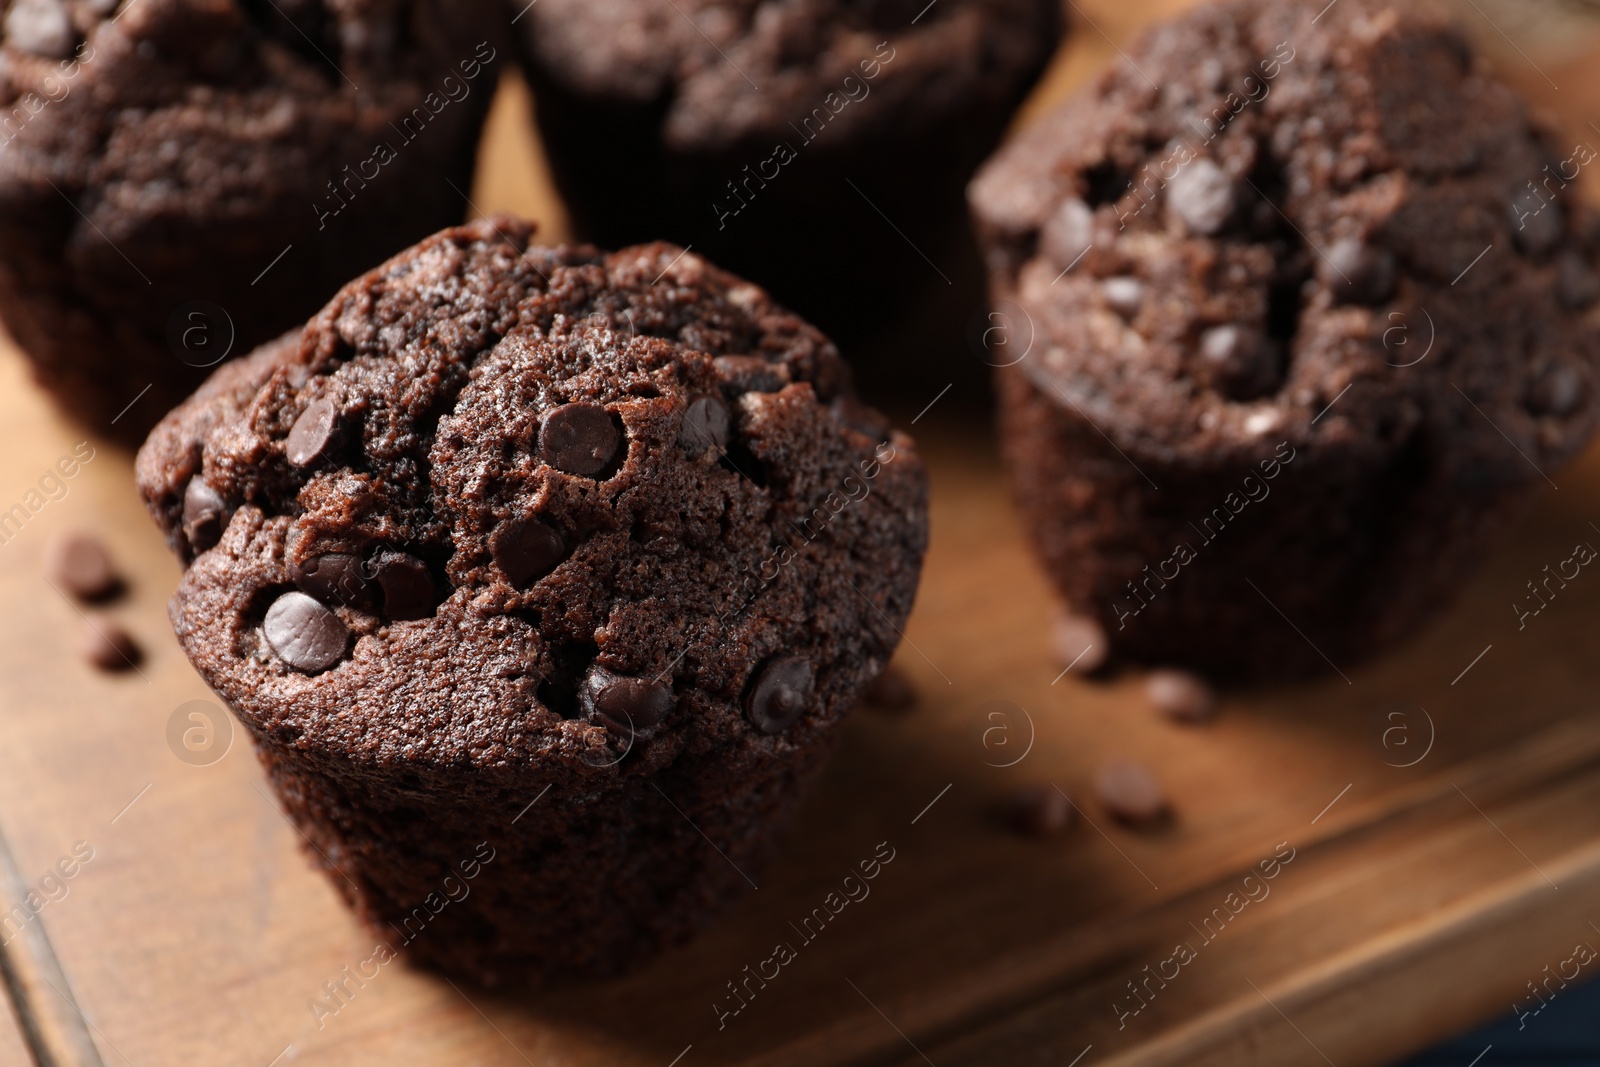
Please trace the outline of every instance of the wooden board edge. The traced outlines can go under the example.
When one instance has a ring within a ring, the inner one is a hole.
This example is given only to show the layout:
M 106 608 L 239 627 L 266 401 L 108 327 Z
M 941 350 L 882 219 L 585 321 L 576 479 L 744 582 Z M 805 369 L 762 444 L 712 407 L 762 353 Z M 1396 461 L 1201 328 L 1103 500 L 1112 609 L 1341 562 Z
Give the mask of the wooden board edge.
M 1464 999 L 1458 977 L 1474 961 L 1488 956 L 1509 973 L 1537 973 L 1549 960 L 1541 934 L 1583 929 L 1589 920 L 1585 901 L 1600 891 L 1600 842 L 1595 842 L 1446 907 L 1407 928 L 1378 938 L 1265 986 L 1255 998 L 1242 998 L 1170 1030 L 1140 1048 L 1100 1061 L 1100 1067 L 1218 1067 L 1257 1063 L 1292 1064 L 1384 1064 L 1392 1062 L 1394 1043 L 1378 1039 L 1386 1030 L 1409 1035 L 1413 1052 L 1483 1020 L 1485 992 Z M 1337 1044 L 1324 1040 L 1320 1049 L 1306 1037 L 1306 1031 L 1336 1034 Z M 1414 1036 L 1419 1017 L 1432 1020 L 1422 1041 Z M 1353 998 L 1364 1004 L 1359 1016 L 1351 1010 Z M 1358 1024 L 1361 1044 L 1352 1044 Z M 1551 880 L 1562 888 L 1552 893 Z
M 103 1062 L 85 1017 L 45 929 L 43 916 L 29 908 L 29 901 L 38 899 L 22 878 L 3 834 L 0 830 L 0 899 L 9 902 L 7 913 L 0 915 L 0 980 L 31 1056 L 38 1067 L 103 1067 Z
M 1119 958 L 1131 927 L 1159 921 L 1163 915 L 1184 911 L 1237 883 L 1252 868 L 1245 862 L 1167 896 L 1151 908 L 1124 914 L 1089 932 L 1044 936 L 1027 950 L 1000 957 L 986 967 L 921 993 L 913 1000 L 880 1004 L 912 1040 L 924 1048 L 959 1042 L 995 1025 L 997 1021 L 1049 1000 L 1079 976 L 1090 973 Z M 1600 776 L 1600 719 L 1577 715 L 1548 727 L 1508 750 L 1475 756 L 1367 804 L 1353 803 L 1294 844 L 1303 853 L 1362 848 L 1380 842 L 1399 828 L 1446 808 L 1460 806 L 1463 787 L 1485 805 L 1526 802 L 1554 793 L 1576 776 Z M 749 1060 L 750 1067 L 789 1067 L 820 1062 L 857 1065 L 897 1062 L 905 1041 L 893 1029 L 886 1032 L 877 1009 L 864 1008 L 814 1033 Z M 1471 898 L 1481 906 L 1497 905 L 1501 892 L 1520 893 L 1501 884 Z M 1328 964 L 1337 975 L 1350 963 L 1342 954 Z M 1549 889 L 1541 876 L 1533 875 L 1532 889 Z M 1481 1015 L 1463 1015 L 1461 1027 L 1481 1020 Z M 1225 1014 L 1244 1008 L 1231 1004 L 1217 1010 Z M 1387 938 L 1373 943 L 1388 946 Z

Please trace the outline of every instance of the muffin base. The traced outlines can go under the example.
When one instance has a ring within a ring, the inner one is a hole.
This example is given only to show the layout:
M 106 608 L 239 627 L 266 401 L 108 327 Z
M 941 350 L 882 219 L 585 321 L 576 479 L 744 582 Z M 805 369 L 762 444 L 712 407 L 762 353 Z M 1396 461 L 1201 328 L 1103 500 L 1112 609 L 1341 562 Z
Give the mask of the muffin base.
M 683 942 L 754 885 L 810 781 L 828 753 L 820 748 L 779 760 L 684 762 L 659 776 L 626 778 L 614 789 L 591 792 L 572 782 L 555 783 L 524 768 L 430 780 L 412 769 L 359 767 L 330 753 L 307 753 L 252 730 L 255 746 L 287 814 L 304 836 L 306 852 L 373 935 L 400 957 L 489 986 L 613 976 L 643 964 L 666 947 Z M 590 895 L 572 889 L 586 884 L 596 887 Z
M 1418 437 L 1392 458 L 1340 449 L 1315 453 L 1267 435 L 1257 458 L 1119 453 L 1086 418 L 1051 399 L 1018 367 L 997 372 L 1003 447 L 1021 510 L 1048 574 L 1075 612 L 1095 617 L 1105 629 L 1115 661 L 1181 666 L 1221 681 L 1266 681 L 1341 671 L 1406 639 L 1451 596 L 1497 535 L 1524 512 L 1531 490 L 1527 484 L 1467 486 L 1443 483 L 1432 443 Z M 1266 477 L 1265 460 L 1279 460 L 1274 477 Z

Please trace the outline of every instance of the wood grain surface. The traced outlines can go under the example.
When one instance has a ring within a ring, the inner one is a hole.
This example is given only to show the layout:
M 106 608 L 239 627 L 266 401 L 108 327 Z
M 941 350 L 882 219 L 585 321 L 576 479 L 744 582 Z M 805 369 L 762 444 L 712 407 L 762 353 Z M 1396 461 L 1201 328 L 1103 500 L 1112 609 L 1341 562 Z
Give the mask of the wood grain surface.
M 11 350 L 0 351 L 0 511 L 23 498 L 81 440 L 96 454 L 0 551 L 0 823 L 18 880 L 35 886 L 66 856 L 93 850 L 36 917 L 66 980 L 94 1050 L 75 1050 L 65 1031 L 49 1039 L 59 1064 L 188 1065 L 506 1064 L 688 1066 L 729 1064 L 1383 1064 L 1512 1007 L 1586 941 L 1600 946 L 1599 576 L 1585 572 L 1520 633 L 1508 603 L 1577 542 L 1600 540 L 1600 451 L 1563 473 L 1447 613 L 1381 661 L 1315 683 L 1232 694 L 1211 727 L 1182 729 L 1153 714 L 1134 675 L 1090 683 L 1052 661 L 1045 641 L 1054 600 L 1025 543 L 986 429 L 937 405 L 914 426 L 933 475 L 933 538 L 924 582 L 897 661 L 921 693 L 917 707 L 900 715 L 860 708 L 777 864 L 718 926 L 625 979 L 537 993 L 475 989 L 395 964 L 363 968 L 375 947 L 304 859 L 241 732 L 215 706 L 172 638 L 164 603 L 179 573 L 131 488 L 131 459 L 46 402 Z M 85 611 L 46 582 L 39 561 L 51 534 L 79 527 L 104 536 L 129 580 L 128 595 L 103 610 L 135 632 L 146 653 L 137 670 L 106 676 L 83 666 L 74 649 Z M 526 93 L 513 84 L 497 103 L 474 207 L 529 213 L 552 240 L 566 233 L 525 127 Z M 1121 828 L 1090 799 L 1093 770 L 1112 756 L 1138 757 L 1159 771 L 1176 817 L 1149 831 Z M 1041 100 L 1065 92 L 1165 3 L 1078 6 L 1078 34 L 1048 78 Z M 998 813 L 1019 787 L 1055 783 L 1077 801 L 1075 826 L 1057 839 L 1034 842 L 1009 833 Z M 855 865 L 885 847 L 893 854 L 869 890 L 808 941 L 795 930 Z M 782 941 L 798 951 L 773 980 L 742 985 L 747 1007 L 730 992 Z M 914 415 L 943 383 L 910 382 L 903 407 Z M 15 939 L 4 957 L 39 973 L 38 947 Z M 35 991 L 22 1007 L 59 1024 L 62 1007 Z M 0 1064 L 26 1063 L 12 1034 L 0 1026 Z
M 9 1064 L 24 1065 L 32 1063 L 27 1044 L 20 1029 L 20 1018 L 8 1005 L 5 1011 L 0 1011 L 0 1064 Z

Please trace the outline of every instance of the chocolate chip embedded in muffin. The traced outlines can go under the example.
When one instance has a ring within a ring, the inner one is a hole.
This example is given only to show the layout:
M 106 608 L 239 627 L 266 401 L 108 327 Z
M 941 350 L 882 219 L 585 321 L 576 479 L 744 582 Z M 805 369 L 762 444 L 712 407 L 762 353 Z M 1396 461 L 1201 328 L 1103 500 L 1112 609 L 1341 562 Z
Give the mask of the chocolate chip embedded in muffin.
M 560 533 L 547 522 L 532 516 L 523 516 L 510 519 L 496 527 L 489 543 L 494 562 L 515 586 L 524 587 L 552 571 L 567 555 L 566 545 Z
M 803 657 L 785 656 L 769 662 L 756 675 L 745 702 L 746 711 L 751 722 L 764 733 L 776 734 L 785 730 L 804 714 L 812 698 L 814 672 L 810 663 Z
M 1332 242 L 1326 253 L 1322 281 L 1335 301 L 1365 304 L 1382 304 L 1393 295 L 1397 279 L 1397 268 L 1394 254 L 1391 250 L 1351 237 L 1345 237 Z
M 439 227 L 459 221 L 507 32 L 501 5 L 490 0 L 418 0 L 401 4 L 298 0 L 281 4 L 142 0 L 13 0 L 0 21 L 0 91 L 8 115 L 0 154 L 0 314 L 39 378 L 69 413 L 98 431 L 136 441 L 226 356 L 244 354 L 312 314 L 349 278 Z
M 586 477 L 595 477 L 611 465 L 622 445 L 622 437 L 605 408 L 592 403 L 569 403 L 556 408 L 546 415 L 539 429 L 538 446 L 541 459 L 565 473 Z
M 739 279 L 672 245 L 654 244 L 616 252 L 530 246 L 530 225 L 502 217 L 442 232 L 351 283 L 304 329 L 223 368 L 154 432 L 137 460 L 141 494 L 187 568 L 170 607 L 184 652 L 250 731 L 291 819 L 356 884 L 352 903 L 373 929 L 393 931 L 485 841 L 495 850 L 466 896 L 435 916 L 407 950 L 426 962 L 485 981 L 615 973 L 692 934 L 756 875 L 851 708 L 892 654 L 913 599 L 926 538 L 926 477 L 910 440 L 854 404 L 848 370 L 825 336 Z M 864 480 L 871 492 L 799 532 L 833 494 Z M 742 380 L 775 379 L 775 390 L 727 390 L 725 358 L 741 359 Z
M 437 587 L 425 562 L 404 552 L 382 550 L 371 563 L 370 569 L 381 594 L 384 615 L 390 619 L 403 621 L 423 618 L 431 614 L 438 600 Z
M 64 59 L 71 54 L 78 41 L 66 8 L 59 0 L 15 0 L 6 11 L 3 26 L 5 45 L 25 54 L 46 58 Z
M 300 589 L 324 603 L 345 605 L 359 610 L 370 611 L 376 609 L 379 591 L 367 577 L 363 560 L 355 554 L 343 552 L 330 552 L 311 557 L 300 564 L 290 566 L 291 578 Z
M 342 659 L 350 640 L 350 631 L 330 607 L 303 592 L 289 592 L 278 598 L 269 609 L 262 624 L 262 633 L 268 645 L 290 667 L 306 673 L 316 673 L 333 666 Z
M 1446 599 L 1550 471 L 1576 456 L 1600 424 L 1600 253 L 1591 214 L 1575 188 L 1537 187 L 1560 142 L 1475 60 L 1460 31 L 1428 8 L 1368 0 L 1326 3 L 1239 0 L 1198 6 L 1147 31 L 1123 61 L 1004 147 L 969 186 L 995 299 L 1034 331 L 1028 357 L 997 372 L 1004 449 L 1033 538 L 1064 599 L 1100 623 L 1116 659 L 1186 667 L 1219 680 L 1272 678 L 1344 669 L 1405 639 Z
M 717 397 L 703 396 L 694 398 L 688 403 L 679 436 L 680 443 L 693 455 L 699 455 L 708 451 L 720 454 L 729 441 L 731 418 L 727 405 Z
M 182 532 L 195 551 L 202 551 L 213 546 L 220 538 L 226 523 L 228 509 L 224 500 L 202 477 L 196 476 L 188 484 L 184 493 L 182 512 Z
M 1280 355 L 1275 344 L 1255 327 L 1230 323 L 1208 329 L 1201 335 L 1198 345 L 1199 366 L 1195 377 L 1232 399 L 1243 400 L 1271 394 L 1281 383 Z
M 675 704 L 675 697 L 669 688 L 654 680 L 621 676 L 598 666 L 593 666 L 586 677 L 580 692 L 581 705 L 590 718 L 601 723 L 614 733 L 633 735 L 642 730 L 648 730 L 662 722 L 671 712 Z
M 1215 162 L 1202 158 L 1179 170 L 1172 179 L 1168 191 L 1168 203 L 1172 211 L 1185 226 L 1196 234 L 1213 235 L 1222 229 L 1234 212 L 1237 195 L 1236 182 Z
M 321 460 L 336 444 L 343 429 L 341 412 L 336 401 L 328 397 L 321 397 L 312 401 L 297 417 L 290 430 L 284 446 L 285 457 L 293 467 L 309 467 Z

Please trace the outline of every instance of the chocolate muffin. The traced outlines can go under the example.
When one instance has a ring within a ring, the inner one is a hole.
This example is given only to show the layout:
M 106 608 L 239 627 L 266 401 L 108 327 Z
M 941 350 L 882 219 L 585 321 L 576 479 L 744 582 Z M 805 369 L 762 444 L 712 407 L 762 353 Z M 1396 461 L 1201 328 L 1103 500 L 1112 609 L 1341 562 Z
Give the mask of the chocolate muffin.
M 1600 346 L 1595 222 L 1571 181 L 1594 152 L 1567 148 L 1482 68 L 1457 29 L 1427 8 L 1370 1 L 1246 3 L 1201 7 L 1146 34 L 1126 59 L 998 154 L 970 186 L 1011 364 L 999 372 L 1004 445 L 1022 509 L 1050 574 L 1075 611 L 1096 616 L 1122 658 L 1181 665 L 1222 678 L 1264 678 L 1343 668 L 1402 639 L 1463 580 L 1492 537 L 1595 433 Z
M 441 232 L 349 284 L 304 328 L 223 369 L 157 428 L 138 457 L 138 487 L 187 569 L 170 607 L 177 633 L 193 664 L 247 726 L 284 804 L 341 891 L 375 931 L 429 963 L 485 981 L 613 973 L 686 936 L 757 876 L 774 838 L 858 695 L 889 659 L 912 602 L 926 541 L 926 477 L 910 440 L 854 401 L 848 370 L 826 337 L 748 284 L 673 245 L 653 244 L 604 255 L 588 247 L 530 247 L 530 225 L 501 218 Z
M 496 58 L 504 49 L 502 12 L 492 0 L 282 0 L 276 3 L 219 0 L 12 0 L 0 22 L 0 313 L 44 385 L 91 428 L 137 442 L 165 411 L 191 392 L 226 354 L 246 351 L 310 317 L 348 279 L 431 232 L 462 220 L 479 130 L 496 82 Z
M 834 335 L 853 342 L 919 293 L 937 288 L 948 307 L 947 284 L 971 279 L 974 304 L 981 299 L 981 268 L 966 219 L 961 191 L 1049 60 L 1060 36 L 1059 0 L 738 0 L 540 0 L 517 23 L 542 134 L 555 176 L 579 233 L 608 247 L 663 237 L 683 243 L 764 286 Z

